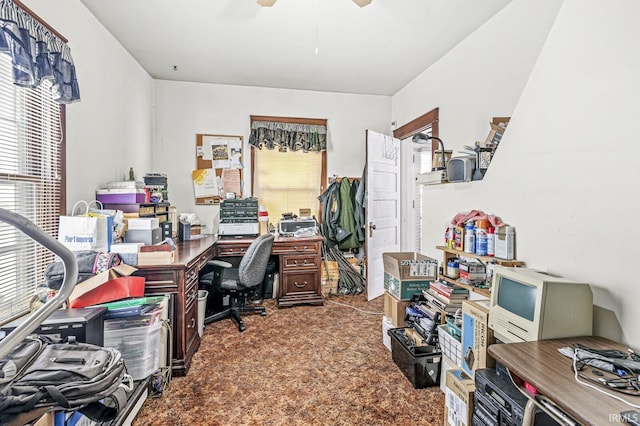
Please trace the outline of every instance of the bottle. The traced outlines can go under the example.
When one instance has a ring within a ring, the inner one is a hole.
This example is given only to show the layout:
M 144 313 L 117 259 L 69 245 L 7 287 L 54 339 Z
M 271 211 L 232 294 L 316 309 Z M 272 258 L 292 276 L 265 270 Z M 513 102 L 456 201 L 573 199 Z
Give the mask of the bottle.
M 477 255 L 481 255 L 483 256 L 487 255 L 488 248 L 487 245 L 487 232 L 488 220 L 476 220 L 475 252 Z
M 465 225 L 464 234 L 464 251 L 468 253 L 475 253 L 475 227 L 472 223 L 468 223 L 470 224 Z
M 452 259 L 447 262 L 447 276 L 450 278 L 454 279 L 458 279 L 459 277 L 459 261 L 456 259 Z
M 495 254 L 495 228 L 491 227 L 489 227 L 487 231 L 487 255 L 493 257 Z
M 129 181 L 135 181 L 135 176 L 134 172 L 133 167 L 130 167 L 129 172 Z

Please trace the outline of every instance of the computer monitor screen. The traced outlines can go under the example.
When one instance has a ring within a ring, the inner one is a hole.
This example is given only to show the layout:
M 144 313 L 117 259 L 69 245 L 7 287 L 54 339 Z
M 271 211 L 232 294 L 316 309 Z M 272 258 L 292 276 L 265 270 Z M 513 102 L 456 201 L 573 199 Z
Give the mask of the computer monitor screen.
M 497 303 L 505 309 L 520 317 L 533 321 L 536 307 L 536 293 L 539 288 L 532 286 L 523 284 L 509 278 L 503 277 L 500 283 Z

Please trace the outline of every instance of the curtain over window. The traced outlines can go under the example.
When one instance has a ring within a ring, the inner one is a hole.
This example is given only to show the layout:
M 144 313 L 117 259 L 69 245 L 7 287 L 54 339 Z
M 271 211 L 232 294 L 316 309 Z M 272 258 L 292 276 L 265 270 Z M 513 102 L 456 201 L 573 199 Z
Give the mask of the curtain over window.
M 281 151 L 321 152 L 326 150 L 326 126 L 313 124 L 292 123 L 261 121 L 253 121 L 252 123 L 249 144 L 259 149 L 265 147 L 270 150 L 277 148 Z
M 0 53 L 11 56 L 13 83 L 19 86 L 33 88 L 37 87 L 44 81 L 50 81 L 53 100 L 59 103 L 70 103 L 80 100 L 79 88 L 77 83 L 75 67 L 71 56 L 70 49 L 64 40 L 35 18 L 20 5 L 12 0 L 0 0 Z

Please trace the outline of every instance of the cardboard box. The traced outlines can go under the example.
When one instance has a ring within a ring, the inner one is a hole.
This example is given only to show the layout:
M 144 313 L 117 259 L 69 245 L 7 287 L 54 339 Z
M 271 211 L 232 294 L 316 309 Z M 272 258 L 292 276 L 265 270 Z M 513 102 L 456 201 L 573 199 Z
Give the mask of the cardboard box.
M 84 281 L 77 283 L 69 298 L 71 300 L 75 299 L 103 285 L 113 279 L 129 276 L 138 269 L 126 264 L 121 264 L 99 274 Z
M 396 253 L 383 253 L 384 272 L 392 275 L 401 280 L 406 280 L 410 279 L 419 280 L 435 280 L 437 277 L 437 260 L 428 257 L 419 253 L 411 252 L 400 252 Z
M 157 227 L 152 229 L 128 229 L 125 233 L 125 242 L 130 243 L 142 242 L 146 245 L 152 245 L 160 243 L 162 240 L 162 232 L 161 228 Z
M 382 320 L 382 338 L 384 346 L 390 351 L 392 350 L 391 345 L 391 338 L 388 332 L 390 329 L 394 328 L 389 318 L 383 315 Z
M 453 425 L 457 426 L 462 425 L 471 426 L 474 408 L 474 400 L 475 384 L 474 380 L 463 371 L 459 369 L 452 369 L 447 371 L 446 376 L 445 406 L 444 425 Z
M 387 272 L 384 272 L 384 290 L 400 300 L 410 300 L 414 294 L 422 294 L 422 290 L 429 288 L 430 284 L 433 280 L 401 280 Z
M 405 327 L 406 308 L 411 302 L 397 299 L 393 295 L 388 292 L 384 292 L 384 316 L 388 318 L 391 322 L 394 327 Z
M 171 251 L 160 251 L 142 252 L 138 253 L 137 266 L 149 265 L 162 265 L 171 264 L 175 262 L 176 249 Z
M 144 295 L 145 283 L 145 277 L 129 276 L 138 269 L 126 264 L 121 264 L 86 280 L 81 282 L 76 285 L 68 300 L 68 304 L 70 308 L 80 308 L 130 297 L 140 297 Z
M 131 218 L 127 220 L 127 228 L 130 230 L 151 230 L 160 227 L 159 219 L 155 217 L 150 217 L 148 218 Z
M 460 367 L 453 361 L 448 357 L 443 354 L 441 361 L 441 371 L 440 375 L 441 379 L 440 384 L 441 391 L 446 395 L 446 376 L 448 371 L 454 369 L 459 369 Z M 445 417 L 446 420 L 446 414 Z
M 463 300 L 462 305 L 463 320 L 462 325 L 462 367 L 465 372 L 472 377 L 476 369 L 481 368 L 491 368 L 495 366 L 495 360 L 488 355 L 487 350 L 489 345 L 495 343 L 493 332 L 488 325 L 490 301 L 486 299 L 480 300 Z

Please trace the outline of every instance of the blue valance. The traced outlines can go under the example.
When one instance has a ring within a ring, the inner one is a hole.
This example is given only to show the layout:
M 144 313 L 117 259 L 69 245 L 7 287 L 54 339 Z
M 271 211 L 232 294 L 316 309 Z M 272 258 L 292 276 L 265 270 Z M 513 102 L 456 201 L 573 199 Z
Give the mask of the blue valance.
M 0 53 L 8 54 L 12 57 L 13 77 L 14 83 L 19 86 L 28 87 L 37 87 L 42 81 L 48 80 L 52 82 L 53 99 L 60 103 L 70 103 L 80 100 L 79 88 L 77 82 L 75 68 L 68 45 L 56 35 L 23 9 L 11 0 L 0 0 Z
M 281 151 L 289 151 L 320 152 L 326 150 L 326 138 L 327 134 L 326 127 L 322 125 L 293 123 L 258 121 L 253 121 L 249 140 L 249 144 L 260 149 L 265 146 L 268 150 L 277 148 Z

